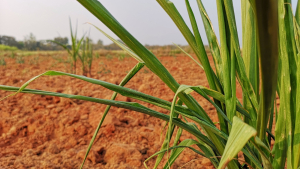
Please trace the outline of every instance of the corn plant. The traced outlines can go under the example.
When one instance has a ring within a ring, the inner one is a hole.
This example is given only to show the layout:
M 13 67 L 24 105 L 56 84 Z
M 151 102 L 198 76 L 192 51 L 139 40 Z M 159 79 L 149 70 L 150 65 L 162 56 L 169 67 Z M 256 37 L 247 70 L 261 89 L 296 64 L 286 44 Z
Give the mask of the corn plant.
M 55 41 L 51 41 L 64 48 L 68 53 L 71 58 L 71 73 L 77 74 L 76 73 L 76 66 L 78 55 L 80 48 L 82 42 L 84 38 L 84 35 L 78 42 L 77 37 L 77 28 L 76 26 L 75 35 L 73 32 L 71 21 L 69 18 L 70 31 L 71 33 L 72 46 L 71 44 L 71 51 L 68 46 Z
M 83 41 L 82 48 L 82 52 L 80 53 L 79 51 L 78 56 L 82 64 L 82 71 L 84 76 L 88 76 L 87 75 L 88 72 L 91 77 L 91 72 L 93 57 L 93 45 L 90 41 L 89 37 L 86 37 L 86 40 Z
M 299 39 L 300 31 L 300 5 L 298 1 L 296 14 L 294 16 L 291 9 L 291 0 L 256 0 L 242 1 L 242 37 L 243 49 L 240 48 L 232 0 L 217 0 L 217 8 L 220 39 L 218 40 L 208 15 L 201 0 L 196 0 L 201 15 L 214 65 L 215 71 L 210 64 L 207 53 L 198 29 L 198 24 L 189 2 L 189 0 L 185 0 L 187 11 L 192 29 L 189 28 L 172 2 L 168 0 L 156 0 L 174 22 L 196 55 L 198 60 L 190 56 L 205 72 L 209 87 L 197 86 L 190 86 L 178 83 L 156 57 L 125 29 L 98 0 L 78 0 L 82 5 L 103 23 L 123 41 L 125 45 L 114 39 L 100 29 L 95 27 L 138 61 L 137 65 L 132 69 L 118 86 L 110 83 L 82 76 L 54 71 L 49 71 L 30 80 L 20 88 L 0 85 L 0 89 L 9 91 L 48 95 L 89 101 L 108 105 L 91 141 L 87 152 L 86 157 L 111 106 L 122 107 L 149 115 L 164 120 L 168 122 L 168 129 L 160 151 L 147 159 L 144 164 L 151 158 L 156 157 L 155 169 L 161 163 L 163 156 L 167 155 L 168 159 L 163 168 L 169 168 L 184 149 L 188 148 L 209 159 L 216 168 L 221 169 L 227 168 L 234 169 L 242 168 L 275 169 L 289 168 L 296 169 L 300 167 L 300 104 L 296 104 L 300 99 L 300 62 L 299 58 L 300 52 L 300 43 Z M 69 76 L 102 86 L 115 92 L 110 100 L 30 89 L 26 89 L 30 82 L 43 75 L 53 76 L 60 75 Z M 144 65 L 162 80 L 174 93 L 174 98 L 171 102 L 127 88 L 123 87 Z M 220 129 L 216 127 L 202 107 L 189 93 L 195 92 L 207 100 L 215 107 L 219 119 Z M 132 98 L 161 107 L 170 111 L 168 115 L 153 110 L 137 103 L 114 101 L 117 94 Z M 195 139 L 188 139 L 178 143 L 183 129 L 195 136 Z M 243 94 L 243 103 L 240 103 L 236 96 L 236 82 L 241 86 Z M 275 95 L 280 98 L 280 106 L 278 111 Z M 242 151 L 244 159 L 238 159 L 237 154 Z M 170 139 L 174 137 L 174 143 L 170 146 Z M 189 123 L 186 119 L 193 121 Z M 178 128 L 177 133 L 173 132 Z

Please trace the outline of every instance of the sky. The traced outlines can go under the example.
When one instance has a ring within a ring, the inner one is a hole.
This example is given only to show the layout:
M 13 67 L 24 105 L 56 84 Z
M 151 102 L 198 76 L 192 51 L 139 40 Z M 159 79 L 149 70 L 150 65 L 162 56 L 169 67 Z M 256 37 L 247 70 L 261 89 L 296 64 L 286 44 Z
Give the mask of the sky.
M 90 30 L 90 37 L 95 42 L 100 39 L 106 44 L 113 43 L 97 30 L 86 22 L 92 23 L 100 28 L 113 37 L 118 39 L 110 30 L 80 4 L 75 0 L 0 0 L 0 35 L 14 36 L 18 40 L 24 40 L 25 36 L 31 33 L 35 35 L 37 40 L 41 40 L 52 39 L 59 36 L 70 38 L 69 19 L 71 17 L 73 28 L 76 28 L 76 22 L 78 22 L 78 35 L 81 36 Z M 171 19 L 155 0 L 99 0 L 123 26 L 138 40 L 143 44 L 156 45 L 163 45 L 175 43 L 182 45 L 187 45 L 186 41 Z M 203 3 L 210 18 L 217 36 L 219 35 L 216 5 L 216 0 L 202 0 Z M 207 44 L 207 40 L 196 0 L 190 0 L 191 5 L 196 17 L 200 33 L 205 44 Z M 184 0 L 172 0 L 189 27 L 190 23 Z M 241 4 L 241 0 L 233 0 L 239 37 L 241 37 L 241 13 L 240 8 Z M 292 0 L 293 11 L 295 10 L 296 0 Z

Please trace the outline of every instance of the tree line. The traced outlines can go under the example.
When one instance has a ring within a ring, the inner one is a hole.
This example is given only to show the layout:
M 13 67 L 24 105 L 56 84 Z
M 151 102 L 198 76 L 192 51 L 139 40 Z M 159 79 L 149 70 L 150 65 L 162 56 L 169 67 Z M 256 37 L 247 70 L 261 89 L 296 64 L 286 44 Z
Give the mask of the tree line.
M 35 51 L 38 50 L 48 51 L 59 50 L 65 50 L 60 46 L 53 42 L 54 41 L 64 45 L 67 45 L 70 49 L 72 45 L 69 45 L 69 41 L 68 37 L 55 37 L 54 39 L 42 40 L 36 40 L 36 36 L 31 33 L 29 35 L 25 36 L 23 41 L 16 41 L 15 37 L 4 35 L 0 35 L 0 44 L 13 47 L 16 47 L 21 50 Z M 108 45 L 103 45 L 103 41 L 99 39 L 96 43 L 93 43 L 92 39 L 88 40 L 91 42 L 94 50 L 102 49 L 111 50 L 120 50 L 120 49 L 117 45 L 113 43 Z

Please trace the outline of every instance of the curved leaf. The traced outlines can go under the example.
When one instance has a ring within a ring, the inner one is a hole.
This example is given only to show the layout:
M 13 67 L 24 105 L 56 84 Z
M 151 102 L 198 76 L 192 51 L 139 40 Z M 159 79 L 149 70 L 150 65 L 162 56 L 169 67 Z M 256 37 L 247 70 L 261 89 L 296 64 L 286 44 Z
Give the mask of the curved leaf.
M 127 109 L 143 113 L 161 119 L 165 121 L 169 121 L 169 116 L 158 112 L 148 108 L 138 103 L 130 102 L 126 102 L 110 100 L 96 98 L 84 96 L 59 93 L 44 91 L 39 90 L 27 89 L 20 90 L 20 88 L 16 87 L 12 87 L 8 86 L 0 85 L 0 89 L 3 90 L 9 91 L 26 93 L 43 95 L 47 95 L 61 97 L 73 99 L 82 100 L 113 106 Z M 173 119 L 173 123 L 177 126 L 187 131 L 211 147 L 215 147 L 213 143 L 204 135 L 196 130 L 192 127 L 181 121 L 180 119 L 176 118 L 177 119 Z
M 142 63 L 144 62 L 140 57 L 129 48 L 123 44 L 113 38 L 106 33 L 102 30 L 96 26 L 92 24 L 91 25 L 93 26 L 105 35 L 105 36 L 111 40 L 126 52 L 131 56 L 138 61 Z
M 170 157 L 170 161 L 169 162 L 170 164 L 174 163 L 175 160 L 185 148 L 189 148 L 198 154 L 203 155 L 201 156 L 205 156 L 206 155 L 197 150 L 192 147 L 190 147 L 191 145 L 200 144 L 196 141 L 191 139 L 189 139 L 182 141 L 178 146 L 174 146 L 167 149 L 162 150 L 158 152 L 157 152 L 148 158 L 144 161 L 144 166 L 148 169 L 148 165 L 147 167 L 146 162 L 150 160 L 152 158 L 158 155 L 166 152 L 173 149 L 177 149 L 173 151 L 172 157 Z
M 224 153 L 221 159 L 218 169 L 225 169 L 226 165 L 232 160 L 233 160 L 238 153 L 238 152 L 242 150 L 242 149 L 249 140 L 250 138 L 255 136 L 257 135 L 257 131 L 252 127 L 245 123 L 237 117 L 235 116 L 233 119 L 233 123 L 232 127 L 231 132 L 227 141 Z
M 85 161 L 93 144 L 98 132 L 100 129 L 105 118 L 107 114 L 110 109 L 111 105 L 107 106 L 99 123 L 91 140 L 86 153 L 84 159 L 80 168 L 83 168 Z M 119 86 L 125 86 L 134 75 L 138 72 L 144 67 L 144 64 L 140 63 L 138 63 L 126 76 L 120 83 Z M 118 93 L 114 92 L 111 98 L 111 100 L 114 100 L 116 98 L 117 94 Z

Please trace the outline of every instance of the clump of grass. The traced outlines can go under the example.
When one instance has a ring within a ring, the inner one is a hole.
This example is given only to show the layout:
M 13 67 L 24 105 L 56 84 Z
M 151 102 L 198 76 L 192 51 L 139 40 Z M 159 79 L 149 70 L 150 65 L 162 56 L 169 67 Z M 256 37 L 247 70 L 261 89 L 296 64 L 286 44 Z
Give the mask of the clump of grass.
M 168 122 L 166 135 L 160 151 L 154 154 L 145 161 L 144 165 L 147 167 L 146 162 L 153 157 L 157 157 L 154 169 L 160 165 L 164 155 L 167 155 L 168 160 L 163 166 L 168 169 L 183 151 L 186 147 L 200 155 L 209 159 L 215 168 L 222 169 L 227 168 L 232 169 L 253 168 L 278 169 L 287 168 L 296 169 L 300 167 L 300 104 L 296 104 L 300 101 L 300 62 L 299 58 L 300 52 L 300 3 L 298 3 L 295 17 L 290 7 L 291 0 L 279 0 L 275 2 L 271 0 L 264 0 L 242 1 L 242 16 L 243 26 L 242 30 L 243 58 L 240 47 L 232 0 L 217 0 L 217 10 L 219 25 L 220 40 L 218 40 L 210 20 L 201 0 L 196 0 L 206 33 L 210 51 L 213 59 L 215 70 L 211 66 L 208 57 L 208 48 L 204 46 L 203 41 L 200 35 L 196 18 L 188 0 L 185 0 L 191 28 L 187 24 L 183 19 L 173 3 L 168 0 L 156 0 L 172 19 L 189 44 L 190 48 L 196 56 L 197 60 L 190 56 L 188 52 L 184 52 L 205 72 L 209 88 L 200 85 L 196 86 L 190 86 L 183 84 L 179 84 L 153 53 L 146 48 L 125 29 L 107 10 L 98 0 L 78 0 L 81 4 L 101 21 L 119 37 L 125 44 L 121 43 L 96 27 L 100 31 L 130 55 L 138 61 L 137 65 L 131 70 L 119 85 L 112 84 L 98 80 L 67 73 L 52 71 L 45 72 L 26 83 L 20 88 L 0 85 L 0 89 L 11 91 L 74 98 L 108 105 L 91 141 L 86 154 L 84 161 L 111 106 L 121 107 L 162 119 Z M 115 92 L 109 100 L 28 89 L 24 89 L 30 82 L 43 75 L 53 76 L 60 75 L 69 76 L 102 86 Z M 171 102 L 130 89 L 123 86 L 145 66 L 160 78 L 174 93 L 173 101 Z M 195 92 L 214 105 L 219 121 L 219 129 L 197 101 L 192 97 L 191 92 Z M 119 102 L 114 100 L 118 93 L 131 98 L 136 99 L 169 110 L 170 114 L 165 114 L 136 103 Z M 243 105 L 236 97 L 236 82 L 241 86 L 243 94 Z M 193 135 L 197 139 L 187 139 L 179 142 L 183 129 Z M 278 112 L 275 100 L 276 92 L 280 99 L 280 106 Z M 236 159 L 239 152 L 243 153 L 244 159 Z M 275 123 L 275 135 L 272 134 L 273 130 L 273 123 Z M 172 138 L 175 140 L 173 145 L 169 145 Z
M 114 57 L 110 54 L 107 54 L 106 57 L 106 59 L 110 59 L 109 60 L 113 58 Z
M 29 64 L 31 65 L 35 65 L 39 64 L 39 56 L 37 56 L 33 57 L 33 58 L 29 60 Z
M 171 50 L 168 55 L 171 56 L 175 57 L 182 52 L 180 51 L 182 50 L 177 49 L 175 50 Z
M 21 73 L 22 73 L 22 75 L 28 74 L 27 73 L 31 70 L 27 68 L 26 68 L 24 69 L 23 69 Z
M 70 65 L 72 65 L 72 58 L 69 57 L 66 59 L 61 56 L 57 55 L 53 55 L 52 58 L 57 61 L 55 61 L 55 62 L 51 64 L 51 66 L 47 69 L 50 69 L 54 67 L 59 63 L 63 63 L 63 64 L 65 68 L 65 72 L 72 73 L 72 66 L 70 70 Z
M 107 69 L 107 65 L 102 62 L 99 63 L 100 70 L 96 73 L 101 74 L 106 74 L 111 73 L 111 70 Z
M 96 53 L 95 56 L 96 59 L 99 59 L 100 58 L 100 54 L 98 53 Z
M 9 57 L 13 59 L 16 57 L 16 54 L 12 51 Z
M 2 66 L 6 66 L 6 62 L 4 58 L 1 58 L 0 61 L 0 65 Z
M 22 52 L 21 55 L 24 56 L 24 57 L 33 55 L 35 53 L 29 52 L 25 51 L 27 52 Z
M 149 74 L 149 70 L 148 69 L 144 69 L 143 73 L 147 74 L 148 72 Z
M 25 62 L 24 57 L 22 56 L 17 56 L 16 59 L 16 63 L 20 64 L 24 64 Z
M 125 53 L 119 53 L 118 60 L 123 61 L 125 59 L 126 55 Z

